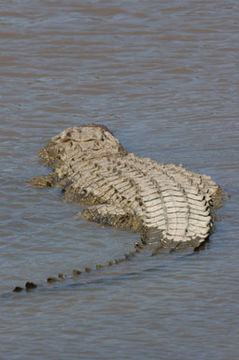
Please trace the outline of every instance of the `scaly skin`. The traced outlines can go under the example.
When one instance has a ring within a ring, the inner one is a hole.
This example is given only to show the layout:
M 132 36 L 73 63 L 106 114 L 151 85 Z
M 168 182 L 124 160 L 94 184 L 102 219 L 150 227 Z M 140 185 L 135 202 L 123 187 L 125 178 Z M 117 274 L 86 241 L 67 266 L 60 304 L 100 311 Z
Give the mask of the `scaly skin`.
M 53 138 L 39 153 L 44 165 L 51 167 L 53 171 L 49 175 L 37 177 L 31 180 L 32 184 L 42 187 L 47 186 L 54 186 L 61 187 L 64 193 L 63 198 L 69 201 L 77 201 L 88 206 L 79 214 L 89 220 L 120 227 L 129 228 L 140 233 L 143 243 L 158 243 L 158 248 L 163 247 L 174 248 L 188 245 L 196 248 L 206 240 L 211 232 L 213 227 L 212 212 L 221 202 L 222 192 L 219 186 L 209 176 L 197 174 L 186 170 L 181 166 L 171 164 L 165 165 L 147 158 L 139 158 L 131 153 L 127 153 L 109 130 L 104 126 L 91 124 L 78 127 L 69 128 Z

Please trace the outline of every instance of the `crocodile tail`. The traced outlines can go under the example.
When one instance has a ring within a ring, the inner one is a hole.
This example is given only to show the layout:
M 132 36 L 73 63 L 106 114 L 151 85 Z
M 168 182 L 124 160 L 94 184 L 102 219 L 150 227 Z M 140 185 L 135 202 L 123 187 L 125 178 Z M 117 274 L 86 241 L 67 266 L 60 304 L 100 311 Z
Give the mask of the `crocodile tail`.
M 95 269 L 87 266 L 83 268 L 85 269 L 73 269 L 71 274 L 67 275 L 59 272 L 57 276 L 49 276 L 46 280 L 46 284 L 51 284 L 55 283 L 69 279 L 75 279 L 79 277 L 84 274 L 99 271 L 101 271 L 112 266 L 120 264 L 123 262 L 127 262 L 129 261 L 138 254 L 141 250 L 145 248 L 145 245 L 141 242 L 137 242 L 136 241 L 134 250 L 131 251 L 127 253 L 125 253 L 123 257 L 111 260 L 104 264 L 97 264 L 95 265 Z M 25 287 L 17 286 L 13 289 L 13 292 L 21 292 L 25 290 L 27 292 L 31 291 L 37 288 L 43 287 L 45 285 L 43 284 L 38 284 L 32 281 L 27 281 L 24 286 Z

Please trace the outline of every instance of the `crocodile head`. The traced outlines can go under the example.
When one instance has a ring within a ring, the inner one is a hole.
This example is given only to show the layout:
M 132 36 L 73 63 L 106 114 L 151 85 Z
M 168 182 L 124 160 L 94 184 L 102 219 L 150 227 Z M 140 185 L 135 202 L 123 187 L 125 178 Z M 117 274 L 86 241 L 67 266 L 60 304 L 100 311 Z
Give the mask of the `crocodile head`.
M 92 158 L 119 153 L 120 154 L 126 154 L 126 152 L 121 145 L 118 140 L 114 137 L 112 133 L 106 126 L 93 124 L 92 124 L 69 128 L 52 138 L 48 144 L 40 150 L 39 155 L 42 158 L 44 165 L 53 167 L 58 166 L 59 162 L 69 161 L 70 158 L 85 156 Z

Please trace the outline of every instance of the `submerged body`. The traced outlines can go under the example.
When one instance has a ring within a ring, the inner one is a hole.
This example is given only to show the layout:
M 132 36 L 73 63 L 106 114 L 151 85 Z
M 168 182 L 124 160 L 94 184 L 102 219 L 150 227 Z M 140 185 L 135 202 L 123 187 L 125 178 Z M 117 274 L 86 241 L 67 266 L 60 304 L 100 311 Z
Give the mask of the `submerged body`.
M 127 153 L 113 135 L 105 126 L 95 125 L 85 125 L 80 127 L 69 128 L 53 138 L 39 153 L 45 165 L 50 167 L 54 170 L 50 175 L 34 178 L 31 183 L 41 186 L 53 184 L 63 189 L 65 200 L 77 201 L 88 206 L 81 213 L 86 219 L 120 227 L 127 227 L 139 232 L 143 242 L 157 242 L 160 246 L 173 248 L 183 245 L 189 245 L 196 248 L 207 239 L 212 229 L 212 210 L 221 201 L 221 191 L 219 187 L 209 176 L 197 174 L 186 170 L 182 167 L 171 164 L 165 165 L 147 158 L 140 158 L 131 153 Z

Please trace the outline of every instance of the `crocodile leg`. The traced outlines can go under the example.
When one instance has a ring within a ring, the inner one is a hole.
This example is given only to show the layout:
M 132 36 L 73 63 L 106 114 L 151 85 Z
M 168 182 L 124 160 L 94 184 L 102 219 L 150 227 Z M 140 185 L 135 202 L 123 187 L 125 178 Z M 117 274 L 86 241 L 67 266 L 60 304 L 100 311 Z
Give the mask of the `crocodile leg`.
M 114 226 L 120 228 L 128 228 L 139 231 L 141 226 L 142 226 L 142 222 L 140 218 L 134 214 L 134 212 L 129 209 L 129 211 L 125 211 L 123 208 L 109 204 L 102 204 L 98 205 L 94 205 L 87 208 L 82 211 L 79 215 L 88 220 L 100 223 L 105 225 L 109 225 Z
M 33 178 L 29 181 L 30 184 L 37 187 L 42 188 L 46 187 L 50 187 L 54 186 L 56 177 L 56 176 L 53 172 L 47 175 L 40 175 Z

